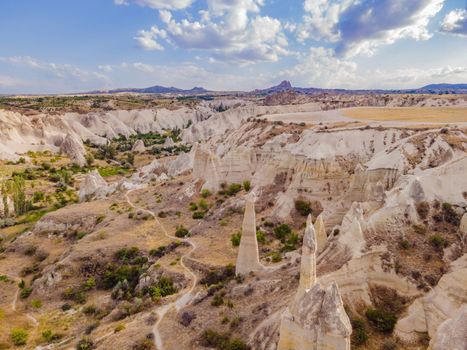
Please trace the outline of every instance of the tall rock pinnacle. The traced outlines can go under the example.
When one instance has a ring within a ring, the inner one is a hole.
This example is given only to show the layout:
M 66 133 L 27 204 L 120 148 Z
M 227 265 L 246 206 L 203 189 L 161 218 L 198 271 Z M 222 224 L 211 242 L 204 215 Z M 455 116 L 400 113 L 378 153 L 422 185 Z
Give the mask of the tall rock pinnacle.
M 299 298 L 316 283 L 316 260 L 317 242 L 315 229 L 312 223 L 311 216 L 310 214 L 307 219 L 305 232 L 303 240 L 302 255 L 301 259 L 300 278 L 299 287 L 297 293 L 297 298 Z
M 323 251 L 327 241 L 327 237 L 325 229 L 324 221 L 321 213 L 316 220 L 314 226 L 316 232 L 317 242 L 317 254 L 318 254 Z
M 259 261 L 259 254 L 256 233 L 256 225 L 255 208 L 256 194 L 252 192 L 245 197 L 245 210 L 242 228 L 242 233 L 236 265 L 236 274 L 244 275 L 254 271 L 262 270 L 262 266 Z

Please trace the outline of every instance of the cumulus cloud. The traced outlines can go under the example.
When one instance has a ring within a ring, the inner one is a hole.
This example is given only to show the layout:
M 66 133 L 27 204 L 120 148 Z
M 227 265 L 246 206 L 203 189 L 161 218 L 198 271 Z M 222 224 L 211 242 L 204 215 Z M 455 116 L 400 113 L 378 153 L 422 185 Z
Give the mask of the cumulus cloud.
M 312 86 L 328 88 L 345 87 L 353 86 L 357 78 L 356 76 L 357 64 L 353 62 L 335 57 L 332 49 L 321 47 L 311 47 L 307 54 L 302 56 L 299 63 L 291 69 L 284 70 L 280 74 L 281 77 L 288 77 L 303 86 Z
M 207 0 L 207 9 L 199 11 L 199 20 L 193 20 L 186 18 L 177 21 L 169 10 L 160 10 L 159 15 L 164 26 L 163 30 L 153 26 L 149 31 L 141 30 L 136 39 L 143 48 L 154 50 L 162 49 L 160 39 L 178 48 L 193 50 L 203 50 L 209 52 L 217 61 L 232 61 L 245 64 L 261 61 L 277 61 L 279 57 L 288 54 L 287 47 L 288 43 L 281 23 L 278 19 L 260 15 L 260 10 L 264 0 Z
M 114 0 L 115 5 L 129 5 L 130 3 L 134 3 L 140 6 L 149 7 L 156 9 L 166 9 L 177 10 L 184 9 L 190 6 L 195 0 Z
M 351 56 L 359 54 L 371 55 L 378 46 L 393 43 L 400 38 L 412 38 L 418 40 L 428 40 L 432 35 L 427 28 L 429 22 L 442 8 L 445 0 L 362 0 L 305 0 L 304 7 L 306 13 L 301 24 L 297 28 L 296 32 L 298 40 L 303 42 L 308 39 L 319 40 L 324 39 L 328 41 L 337 43 L 336 53 L 342 56 Z
M 166 33 L 164 30 L 160 30 L 157 26 L 153 26 L 150 30 L 146 31 L 147 30 L 140 30 L 134 38 L 137 42 L 139 46 L 146 50 L 157 50 L 161 51 L 165 49 L 156 39 L 159 38 L 166 39 Z
M 457 9 L 448 13 L 444 18 L 441 24 L 441 32 L 463 36 L 467 36 L 467 9 Z

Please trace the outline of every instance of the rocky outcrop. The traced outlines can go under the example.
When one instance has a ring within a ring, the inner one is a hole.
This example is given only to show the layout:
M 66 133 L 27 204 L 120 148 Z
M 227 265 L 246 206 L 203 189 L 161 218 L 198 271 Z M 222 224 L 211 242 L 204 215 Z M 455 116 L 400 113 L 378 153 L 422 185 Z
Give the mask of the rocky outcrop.
M 132 152 L 139 153 L 144 153 L 146 150 L 146 148 L 143 141 L 139 139 L 134 143 L 132 148 Z
M 418 338 L 418 334 L 426 331 L 431 338 L 435 337 L 438 327 L 445 321 L 454 317 L 456 313 L 463 305 L 467 304 L 467 258 L 465 256 L 452 263 L 453 271 L 443 276 L 439 281 L 437 286 L 426 295 L 414 301 L 409 307 L 407 316 L 399 320 L 396 325 L 395 330 L 396 335 L 401 339 L 407 342 L 415 342 Z
M 163 145 L 164 148 L 167 148 L 175 146 L 175 143 L 171 137 L 166 137 L 166 138 Z
M 430 348 L 433 350 L 463 350 L 467 349 L 467 305 L 463 305 L 452 318 L 445 321 L 439 326 L 435 336 L 430 343 Z
M 71 162 L 76 164 L 83 167 L 86 163 L 85 154 L 86 152 L 83 145 L 81 141 L 75 134 L 70 133 L 66 135 L 66 136 L 63 142 L 60 147 L 61 151 L 69 157 Z
M 327 240 L 327 236 L 326 232 L 323 218 L 322 213 L 321 213 L 316 220 L 314 224 L 315 232 L 316 230 L 317 244 L 317 254 L 319 255 L 324 249 L 326 245 Z
M 460 231 L 463 235 L 467 235 L 467 213 L 464 213 L 462 217 L 459 229 Z
M 307 220 L 307 224 L 303 241 L 302 256 L 299 287 L 296 296 L 282 314 L 280 328 L 280 337 L 277 350 L 350 350 L 350 337 L 352 330 L 350 321 L 344 309 L 337 285 L 333 282 L 328 288 L 323 288 L 316 280 L 316 261 L 317 239 L 310 215 Z
M 99 173 L 97 170 L 93 170 L 93 171 L 86 175 L 86 176 L 80 185 L 79 196 L 80 202 L 88 201 L 96 199 L 100 199 L 104 198 L 115 190 L 115 185 L 108 185 L 107 183 Z
M 256 223 L 255 206 L 256 196 L 254 192 L 252 192 L 245 197 L 245 211 L 242 229 L 242 234 L 236 264 L 236 274 L 244 275 L 254 271 L 258 271 L 263 269 L 263 267 L 260 263 L 259 258 L 258 244 L 256 234 Z

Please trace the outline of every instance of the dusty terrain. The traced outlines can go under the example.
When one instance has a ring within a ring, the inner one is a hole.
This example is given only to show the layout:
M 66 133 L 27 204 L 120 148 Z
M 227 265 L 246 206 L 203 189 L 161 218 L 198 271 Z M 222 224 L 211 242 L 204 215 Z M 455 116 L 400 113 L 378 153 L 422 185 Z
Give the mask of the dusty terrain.
M 0 349 L 228 349 L 276 349 L 281 315 L 297 291 L 302 241 L 306 218 L 323 216 L 327 239 L 317 258 L 317 281 L 326 287 L 336 282 L 352 325 L 352 349 L 449 349 L 440 345 L 446 328 L 457 329 L 464 319 L 460 311 L 467 302 L 467 149 L 465 96 L 403 96 L 279 96 L 263 99 L 229 97 L 191 102 L 130 97 L 107 98 L 94 104 L 90 100 L 34 102 L 31 114 L 31 100 L 1 101 L 8 106 L 0 110 L 0 308 Z M 239 243 L 246 195 L 254 191 L 258 197 L 255 206 L 260 262 L 266 269 L 244 276 L 234 276 Z M 371 316 L 371 309 L 383 317 L 377 322 Z M 135 109 L 122 104 L 138 101 Z

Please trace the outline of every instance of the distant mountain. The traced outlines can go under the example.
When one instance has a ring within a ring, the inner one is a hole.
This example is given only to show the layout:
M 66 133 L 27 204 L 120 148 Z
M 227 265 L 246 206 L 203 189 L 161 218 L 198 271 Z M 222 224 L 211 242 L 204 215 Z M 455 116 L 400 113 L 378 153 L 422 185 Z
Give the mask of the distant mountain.
M 420 88 L 412 89 L 396 89 L 392 90 L 374 89 L 363 89 L 359 90 L 345 89 L 331 89 L 308 87 L 310 88 L 293 87 L 289 81 L 285 80 L 278 85 L 264 89 L 256 89 L 249 94 L 260 95 L 269 95 L 287 91 L 305 94 L 384 94 L 405 94 L 424 93 L 439 94 L 443 93 L 454 94 L 467 94 L 467 84 L 431 84 Z
M 155 85 L 157 86 L 153 86 L 146 88 L 124 88 L 111 90 L 99 91 L 93 91 L 86 94 L 104 94 L 127 93 L 135 93 L 166 94 L 170 94 L 193 95 L 204 94 L 210 91 L 200 87 L 195 87 L 189 90 L 181 89 L 174 87 L 167 87 L 161 86 Z

